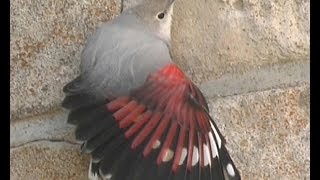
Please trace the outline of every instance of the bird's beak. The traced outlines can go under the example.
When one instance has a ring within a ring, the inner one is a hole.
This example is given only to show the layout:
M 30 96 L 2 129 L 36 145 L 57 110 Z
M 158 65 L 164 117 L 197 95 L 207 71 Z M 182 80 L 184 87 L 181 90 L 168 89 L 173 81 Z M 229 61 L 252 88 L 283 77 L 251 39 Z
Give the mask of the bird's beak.
M 168 7 L 172 6 L 174 4 L 175 0 L 169 0 L 168 5 Z

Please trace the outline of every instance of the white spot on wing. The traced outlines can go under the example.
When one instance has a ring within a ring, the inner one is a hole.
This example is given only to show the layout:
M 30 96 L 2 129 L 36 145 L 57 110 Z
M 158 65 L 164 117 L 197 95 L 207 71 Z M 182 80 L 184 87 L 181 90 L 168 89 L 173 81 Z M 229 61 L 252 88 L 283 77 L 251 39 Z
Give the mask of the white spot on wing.
M 209 132 L 209 138 L 211 146 L 212 154 L 213 159 L 214 157 L 219 156 L 218 153 L 215 141 L 213 137 L 212 132 Z
M 184 148 L 182 150 L 181 159 L 180 157 L 179 165 L 182 165 L 187 155 L 187 150 L 188 149 Z
M 97 173 L 93 174 L 95 173 L 89 172 L 89 177 L 88 175 L 89 180 L 99 180 L 99 177 Z
M 112 178 L 112 174 L 106 174 L 108 175 L 104 176 L 103 180 L 110 180 Z
M 230 176 L 235 176 L 235 172 L 233 167 L 232 164 L 228 163 L 226 167 L 227 171 Z
M 197 164 L 199 160 L 199 156 L 198 149 L 196 146 L 194 146 L 192 158 L 192 166 L 196 165 Z
M 90 162 L 88 176 L 89 180 L 99 180 L 99 178 L 98 173 L 93 173 L 92 170 L 92 160 L 91 158 Z
M 170 149 L 169 148 L 166 152 L 166 153 L 163 158 L 163 162 L 167 162 L 171 160 L 173 158 L 174 154 L 174 152 Z
M 210 124 L 214 132 L 215 136 L 216 137 L 219 148 L 220 150 L 221 146 L 221 139 L 218 133 L 217 132 L 216 128 L 214 126 L 210 120 Z
M 154 143 L 152 148 L 155 149 L 159 148 L 161 144 L 162 143 L 158 140 L 157 139 L 155 143 Z
M 103 172 L 102 174 L 101 169 L 99 169 L 99 173 L 102 177 L 102 180 L 110 180 L 112 178 L 112 174 L 110 173 L 109 173 L 105 175 L 103 175 Z M 101 180 L 100 178 L 99 180 Z
M 204 166 L 208 166 L 206 165 L 211 164 L 210 161 L 211 163 L 211 159 L 209 149 L 207 145 L 205 144 L 203 144 L 204 158 Z

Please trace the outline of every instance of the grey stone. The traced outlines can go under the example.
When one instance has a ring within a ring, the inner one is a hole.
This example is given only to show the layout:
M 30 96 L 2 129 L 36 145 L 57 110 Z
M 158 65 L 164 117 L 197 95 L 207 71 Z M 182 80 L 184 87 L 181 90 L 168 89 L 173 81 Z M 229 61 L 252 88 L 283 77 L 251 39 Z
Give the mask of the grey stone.
M 21 118 L 50 111 L 56 111 L 62 100 L 63 96 L 62 89 L 63 85 L 75 77 L 78 71 L 79 59 L 83 45 L 88 36 L 103 22 L 115 17 L 120 11 L 120 0 L 90 0 L 82 1 L 72 0 L 68 1 L 42 0 L 14 0 L 10 2 L 10 68 L 10 118 L 12 121 Z
M 310 63 L 301 61 L 303 62 L 292 63 L 288 63 L 283 65 L 273 65 L 269 67 L 258 69 L 254 69 L 244 73 L 225 74 L 218 79 L 210 81 L 201 85 L 201 89 L 206 97 L 214 98 L 215 97 L 222 97 L 247 93 L 251 92 L 268 90 L 277 88 L 292 87 L 303 84 L 310 84 Z
M 242 73 L 254 69 L 258 70 L 262 67 L 277 64 L 285 64 L 289 62 L 302 61 L 309 61 L 310 50 L 309 46 L 310 24 L 310 2 L 306 0 L 299 1 L 293 0 L 280 1 L 276 0 L 200 0 L 196 1 L 192 0 L 177 0 L 174 9 L 172 36 L 172 52 L 174 59 L 190 76 L 196 83 L 201 84 L 207 81 L 220 78 L 223 74 Z
M 17 180 L 51 180 L 55 179 L 64 180 L 87 180 L 88 174 L 89 156 L 83 155 L 79 153 L 77 146 L 71 145 L 67 143 L 59 142 L 53 142 L 41 141 L 39 142 L 32 143 L 19 147 L 10 149 L 10 179 Z
M 29 118 L 19 121 L 19 123 L 10 123 L 10 147 L 12 148 L 24 145 L 31 142 L 44 141 L 48 140 L 53 141 L 67 142 L 75 144 L 78 143 L 74 139 L 74 126 L 70 125 L 66 123 L 67 119 L 67 115 L 66 111 L 60 111 L 62 110 L 49 114 L 43 115 L 32 117 L 34 118 Z
M 291 88 L 276 89 L 214 99 L 209 99 L 211 114 L 214 120 L 224 136 L 227 143 L 227 147 L 237 166 L 240 169 L 243 179 L 298 179 L 309 179 L 310 175 L 310 116 L 309 118 L 310 109 L 306 109 L 303 104 L 309 103 L 305 97 L 310 90 L 309 84 Z

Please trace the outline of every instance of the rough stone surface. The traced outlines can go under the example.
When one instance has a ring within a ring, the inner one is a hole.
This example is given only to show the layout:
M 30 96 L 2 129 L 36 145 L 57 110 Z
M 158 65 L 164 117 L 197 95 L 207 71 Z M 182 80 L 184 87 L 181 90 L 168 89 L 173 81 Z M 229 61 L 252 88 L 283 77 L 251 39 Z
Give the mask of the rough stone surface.
M 265 91 L 209 100 L 212 117 L 225 137 L 229 151 L 239 169 L 244 179 L 310 179 L 310 119 L 309 117 L 310 109 L 306 108 L 310 103 L 308 97 L 310 93 L 310 89 L 309 85 L 304 85 L 299 87 L 280 89 L 274 89 Z
M 21 147 L 14 148 L 10 150 L 10 179 L 17 180 L 83 180 L 87 180 L 88 170 L 89 157 L 84 155 L 80 154 L 77 146 L 71 145 L 67 143 L 59 142 L 49 142 L 43 141 L 29 144 Z
M 278 88 L 292 87 L 296 86 L 300 84 L 310 84 L 310 64 L 307 62 L 299 62 L 297 63 L 290 63 L 283 65 L 273 65 L 269 67 L 258 69 L 254 69 L 245 73 L 240 73 L 226 74 L 222 76 L 218 79 L 207 82 L 209 83 L 204 83 L 200 86 L 202 91 L 206 97 L 214 98 L 215 97 L 222 97 L 241 94 L 245 93 L 254 92 L 258 89 L 260 91 Z
M 283 64 L 294 61 L 308 61 L 310 52 L 309 46 L 310 22 L 310 2 L 306 0 L 299 1 L 293 0 L 280 1 L 276 0 L 200 0 L 177 0 L 175 4 L 173 20 L 172 38 L 173 36 L 172 49 L 174 59 L 185 70 L 189 73 L 193 80 L 200 84 L 209 80 L 216 79 L 224 74 L 245 72 L 251 69 L 258 69 L 264 66 L 275 64 Z
M 79 59 L 82 48 L 85 41 L 101 22 L 106 21 L 117 15 L 120 11 L 120 0 L 88 0 L 84 1 L 72 0 L 67 1 L 43 0 L 14 0 L 10 2 L 10 39 L 10 112 L 11 120 L 24 117 L 30 114 L 42 113 L 51 110 L 55 110 L 57 105 L 59 105 L 63 97 L 62 88 L 64 84 L 76 76 L 80 61 Z
M 74 126 L 70 125 L 66 123 L 67 117 L 67 113 L 64 111 L 58 111 L 51 114 L 37 116 L 32 118 L 23 119 L 17 123 L 10 123 L 10 147 L 15 147 L 20 146 L 27 143 L 42 140 L 59 141 L 63 141 L 71 143 L 76 143 L 74 136 Z

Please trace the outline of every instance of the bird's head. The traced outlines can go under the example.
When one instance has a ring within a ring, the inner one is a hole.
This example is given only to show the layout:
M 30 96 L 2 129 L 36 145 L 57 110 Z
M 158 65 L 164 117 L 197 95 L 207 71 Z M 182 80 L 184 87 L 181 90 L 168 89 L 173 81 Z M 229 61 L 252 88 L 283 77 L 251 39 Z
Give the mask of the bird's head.
M 156 35 L 160 38 L 168 43 L 170 42 L 171 26 L 172 17 L 171 17 L 173 13 L 173 8 L 175 0 L 143 0 L 141 3 L 128 10 L 126 13 L 131 13 L 137 16 L 138 19 L 150 30 Z

